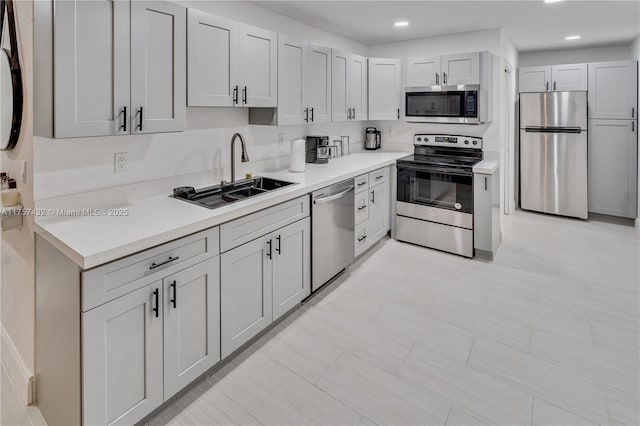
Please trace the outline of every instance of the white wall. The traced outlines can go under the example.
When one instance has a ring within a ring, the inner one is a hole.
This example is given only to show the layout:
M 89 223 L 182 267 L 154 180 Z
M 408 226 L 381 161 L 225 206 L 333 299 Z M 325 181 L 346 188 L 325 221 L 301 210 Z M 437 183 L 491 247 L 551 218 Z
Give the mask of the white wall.
M 636 59 L 634 60 L 640 61 L 640 37 L 637 37 L 632 43 L 630 47 L 630 53 L 631 59 Z M 638 200 L 639 206 L 638 210 L 640 214 L 640 149 L 638 149 L 638 177 L 638 183 L 637 187 L 638 191 Z M 637 218 L 635 223 L 636 230 L 640 236 L 640 218 Z M 640 84 L 638 84 L 638 98 L 640 101 Z M 635 109 L 638 110 L 638 108 Z
M 572 49 L 552 50 L 521 52 L 519 56 L 519 65 L 523 67 L 545 65 L 553 65 L 577 63 L 600 62 L 631 59 L 631 50 L 629 44 L 616 44 L 612 45 L 584 48 Z
M 364 124 L 357 123 L 293 126 L 253 126 L 248 124 L 248 110 L 244 108 L 187 108 L 187 131 L 175 133 L 87 138 L 59 139 L 35 138 L 35 199 L 39 207 L 46 200 L 61 196 L 124 186 L 159 180 L 159 186 L 154 190 L 167 192 L 179 183 L 201 185 L 229 178 L 230 154 L 230 138 L 237 131 L 246 137 L 251 162 L 238 166 L 237 176 L 242 176 L 246 170 L 255 173 L 266 170 L 288 167 L 289 140 L 311 134 L 334 136 L 349 135 L 355 151 L 362 140 Z M 205 2 L 199 1 L 182 1 L 181 4 L 302 39 L 356 53 L 366 54 L 366 46 L 346 38 L 293 20 L 265 9 L 253 3 L 238 1 Z M 113 170 L 113 155 L 117 152 L 128 152 L 129 170 L 116 174 Z M 286 144 L 278 144 L 280 132 L 285 134 Z

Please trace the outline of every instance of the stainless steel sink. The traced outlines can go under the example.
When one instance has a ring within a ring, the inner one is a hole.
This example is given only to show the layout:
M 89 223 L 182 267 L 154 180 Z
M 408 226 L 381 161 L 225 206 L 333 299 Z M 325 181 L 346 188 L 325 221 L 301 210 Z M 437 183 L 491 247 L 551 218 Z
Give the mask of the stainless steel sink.
M 174 189 L 172 197 L 213 209 L 241 200 L 253 197 L 294 184 L 295 183 L 264 177 L 256 177 L 252 179 L 241 180 L 231 183 L 196 189 L 192 187 L 180 187 Z

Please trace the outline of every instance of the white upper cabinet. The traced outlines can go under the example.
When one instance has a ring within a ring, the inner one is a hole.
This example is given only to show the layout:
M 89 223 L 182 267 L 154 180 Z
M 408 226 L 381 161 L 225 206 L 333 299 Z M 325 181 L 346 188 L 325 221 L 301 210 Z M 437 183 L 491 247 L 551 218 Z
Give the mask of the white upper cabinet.
M 366 58 L 356 54 L 342 52 L 334 49 L 332 53 L 332 121 L 362 120 L 366 120 L 368 116 L 367 111 L 367 63 Z
M 532 92 L 559 91 L 587 91 L 587 64 L 567 64 L 565 65 L 527 67 L 519 68 L 519 93 Z
M 370 120 L 396 120 L 400 118 L 401 98 L 401 59 L 377 58 L 368 58 L 368 111 Z
M 70 1 L 56 1 L 53 22 L 54 53 L 53 58 L 53 136 L 59 138 L 116 135 L 120 134 L 177 131 L 185 129 L 185 39 L 186 35 L 185 8 L 171 2 L 111 1 L 107 0 L 87 1 Z
M 552 90 L 557 91 L 586 91 L 588 87 L 587 70 L 587 64 L 584 63 L 580 64 L 576 64 L 558 65 L 552 66 Z
M 309 109 L 309 121 L 316 123 L 326 123 L 331 121 L 331 49 L 327 47 L 309 43 L 307 45 L 307 67 L 305 73 L 307 79 L 305 84 L 306 94 L 306 104 Z
M 480 52 L 473 52 L 470 53 L 442 56 L 442 85 L 480 84 Z
M 130 60 L 129 3 L 107 0 L 89 1 L 57 1 L 53 25 L 54 31 L 53 41 L 55 54 L 53 58 L 54 92 L 59 95 L 54 97 L 54 136 L 59 138 L 70 137 L 115 135 L 121 133 L 129 133 L 130 91 Z
M 157 1 L 151 2 L 131 1 L 131 77 L 132 133 L 150 133 L 183 130 L 185 126 L 186 104 L 186 23 L 186 9 L 176 3 Z
M 280 34 L 278 45 L 278 125 L 295 124 L 303 124 L 309 120 L 309 109 L 307 106 L 307 83 L 306 79 L 307 67 L 307 49 L 306 42 L 293 40 L 286 37 Z
M 188 106 L 277 107 L 277 60 L 277 33 L 249 25 L 236 22 L 190 8 L 188 14 L 188 36 L 187 44 L 188 66 Z
M 277 107 L 277 33 L 241 23 L 238 27 L 238 80 L 240 88 L 240 105 L 252 107 Z
M 408 58 L 406 62 L 405 85 L 408 86 L 426 86 L 441 85 L 441 56 L 431 57 Z
M 520 93 L 531 92 L 542 92 L 550 90 L 551 72 L 551 66 L 541 66 L 539 67 L 527 67 L 519 69 L 519 81 L 518 85 Z
M 236 22 L 193 9 L 188 10 L 188 106 L 233 106 L 238 95 L 236 79 L 237 59 L 236 55 L 238 38 Z
M 637 119 L 638 108 L 637 89 L 637 61 L 618 61 L 616 62 L 595 63 L 589 64 L 589 82 L 588 86 L 589 118 L 612 119 Z

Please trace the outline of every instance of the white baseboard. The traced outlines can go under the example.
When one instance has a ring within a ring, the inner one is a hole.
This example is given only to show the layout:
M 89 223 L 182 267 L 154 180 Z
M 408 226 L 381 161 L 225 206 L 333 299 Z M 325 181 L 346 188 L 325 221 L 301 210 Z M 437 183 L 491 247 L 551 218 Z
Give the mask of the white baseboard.
M 22 399 L 25 405 L 30 405 L 35 403 L 35 382 L 33 374 L 30 370 L 24 363 L 18 352 L 16 347 L 3 325 L 0 325 L 0 340 L 1 364 L 13 386 L 16 390 L 17 395 Z

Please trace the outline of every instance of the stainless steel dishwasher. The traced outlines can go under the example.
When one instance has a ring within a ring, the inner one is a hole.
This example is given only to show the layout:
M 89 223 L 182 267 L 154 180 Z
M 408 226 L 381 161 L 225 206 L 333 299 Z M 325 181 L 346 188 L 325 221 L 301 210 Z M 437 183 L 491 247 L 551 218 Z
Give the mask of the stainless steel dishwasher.
M 328 281 L 343 270 L 354 260 L 355 254 L 354 242 L 355 228 L 354 203 L 354 180 L 351 179 L 326 187 L 312 193 L 312 277 L 311 288 L 312 292 L 317 290 Z

